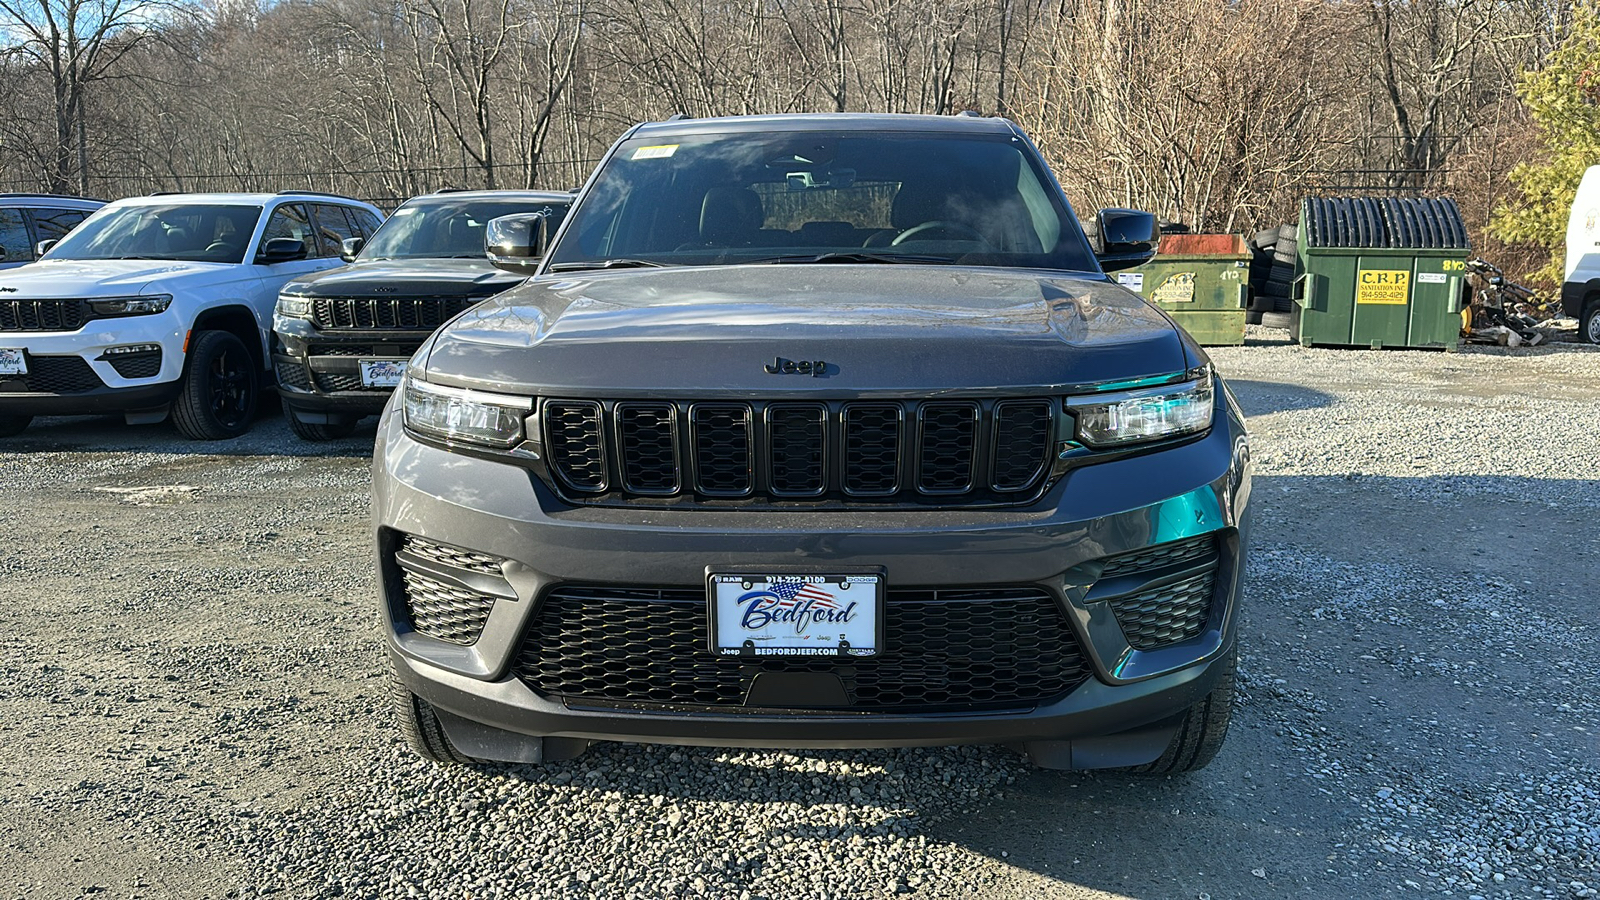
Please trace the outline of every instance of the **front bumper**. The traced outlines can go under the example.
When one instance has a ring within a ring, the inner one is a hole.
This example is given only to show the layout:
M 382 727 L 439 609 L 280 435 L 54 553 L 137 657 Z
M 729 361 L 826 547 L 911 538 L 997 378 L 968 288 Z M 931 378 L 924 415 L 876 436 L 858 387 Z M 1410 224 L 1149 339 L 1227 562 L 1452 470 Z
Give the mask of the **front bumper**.
M 1026 745 L 1037 756 L 1066 753 L 1074 765 L 1138 765 L 1159 755 L 1182 712 L 1209 693 L 1231 661 L 1248 525 L 1249 465 L 1242 424 L 1219 397 L 1218 425 L 1204 438 L 1175 448 L 1076 469 L 1031 507 L 1007 509 L 816 511 L 645 510 L 566 506 L 524 468 L 446 452 L 410 439 L 391 409 L 380 424 L 374 462 L 374 505 L 388 651 L 402 682 L 436 708 L 453 739 L 490 758 L 537 760 L 515 749 L 551 740 L 610 740 L 753 747 L 850 747 L 998 743 Z M 657 588 L 703 586 L 706 567 L 756 569 L 799 564 L 828 568 L 882 565 L 892 588 L 986 589 L 1001 585 L 1037 587 L 1053 596 L 1092 667 L 1092 676 L 1065 695 L 1023 710 L 915 713 L 806 710 L 674 709 L 594 705 L 538 694 L 513 673 L 515 657 L 544 597 L 555 587 L 570 584 Z M 1100 558 L 1211 533 L 1222 548 L 1215 598 L 1204 630 L 1193 638 L 1145 652 L 1131 647 L 1108 606 L 1090 593 Z M 469 645 L 446 643 L 410 629 L 391 547 L 402 533 L 510 559 L 504 573 L 516 596 L 496 600 L 479 637 Z
M 276 316 L 274 321 L 273 360 L 278 390 L 290 413 L 307 422 L 319 424 L 357 419 L 382 412 L 393 389 L 361 387 L 361 359 L 409 359 L 432 332 L 428 331 L 360 330 L 323 331 L 307 320 Z
M 0 347 L 24 349 L 29 362 L 30 376 L 0 376 L 0 412 L 16 415 L 88 415 L 153 409 L 170 403 L 179 391 L 185 358 L 184 343 L 186 332 L 176 314 L 170 313 L 91 320 L 75 332 L 0 332 Z M 137 364 L 128 356 L 120 357 L 121 372 L 106 351 L 134 345 L 156 345 L 160 351 L 140 354 Z

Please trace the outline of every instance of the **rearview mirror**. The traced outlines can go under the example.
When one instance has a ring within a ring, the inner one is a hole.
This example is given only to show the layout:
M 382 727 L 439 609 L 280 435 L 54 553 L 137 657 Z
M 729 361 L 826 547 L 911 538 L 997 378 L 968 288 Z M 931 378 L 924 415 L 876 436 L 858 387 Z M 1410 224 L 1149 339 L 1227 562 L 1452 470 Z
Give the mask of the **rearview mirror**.
M 1119 208 L 1100 209 L 1096 216 L 1098 231 L 1096 255 L 1104 272 L 1110 272 L 1142 265 L 1154 257 L 1157 251 L 1160 237 L 1160 229 L 1154 214 L 1136 210 Z
M 45 254 L 58 243 L 58 239 L 47 239 L 37 243 L 36 248 L 36 255 L 41 257 Z
M 549 236 L 549 218 L 542 212 L 507 215 L 488 220 L 485 231 L 485 254 L 497 268 L 521 274 L 530 273 L 544 256 Z
M 292 238 L 275 238 L 267 241 L 258 257 L 258 263 L 265 264 L 273 264 L 304 259 L 307 255 L 306 245 L 303 241 Z
M 341 245 L 341 259 L 347 262 L 353 262 L 364 246 L 365 239 L 361 237 L 353 237 L 342 240 Z

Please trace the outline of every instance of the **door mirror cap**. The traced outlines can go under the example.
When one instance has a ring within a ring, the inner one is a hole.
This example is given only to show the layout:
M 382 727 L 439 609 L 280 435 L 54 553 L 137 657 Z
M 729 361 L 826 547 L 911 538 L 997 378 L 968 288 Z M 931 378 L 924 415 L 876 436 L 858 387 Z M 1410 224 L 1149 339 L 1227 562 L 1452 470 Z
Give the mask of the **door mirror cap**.
M 274 264 L 305 259 L 307 255 L 307 248 L 303 241 L 292 238 L 275 238 L 267 241 L 263 247 L 257 261 L 262 264 Z
M 347 262 L 353 262 L 365 245 L 365 239 L 362 237 L 353 237 L 344 239 L 341 243 L 341 259 Z
M 1139 266 L 1149 261 L 1156 255 L 1160 238 L 1159 224 L 1153 214 L 1136 210 L 1120 208 L 1105 208 L 1096 213 L 1097 233 L 1095 252 L 1103 271 L 1110 272 Z
M 542 212 L 507 215 L 489 220 L 485 232 L 485 254 L 497 268 L 521 274 L 531 273 L 543 257 L 549 239 L 549 218 Z
M 36 256 L 41 257 L 44 255 L 59 242 L 59 239 L 47 239 L 37 243 L 36 248 Z

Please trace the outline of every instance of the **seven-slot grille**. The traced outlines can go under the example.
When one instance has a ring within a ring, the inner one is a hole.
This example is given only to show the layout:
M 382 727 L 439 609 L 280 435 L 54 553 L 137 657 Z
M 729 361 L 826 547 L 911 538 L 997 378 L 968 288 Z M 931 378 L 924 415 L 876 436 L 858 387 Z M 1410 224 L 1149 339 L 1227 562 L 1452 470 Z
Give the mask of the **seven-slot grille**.
M 547 400 L 542 408 L 548 464 L 559 486 L 573 498 L 601 501 L 642 498 L 872 501 L 903 502 L 1025 502 L 1037 493 L 1047 468 L 1059 408 L 1056 400 L 1038 398 L 997 400 L 746 402 Z
M 356 298 L 316 298 L 313 302 L 314 321 L 321 329 L 383 330 L 387 329 L 432 331 L 457 314 L 486 298 L 480 297 L 360 297 Z
M 56 299 L 28 300 L 0 298 L 0 332 L 74 331 L 80 328 L 91 318 L 87 300 L 78 299 Z

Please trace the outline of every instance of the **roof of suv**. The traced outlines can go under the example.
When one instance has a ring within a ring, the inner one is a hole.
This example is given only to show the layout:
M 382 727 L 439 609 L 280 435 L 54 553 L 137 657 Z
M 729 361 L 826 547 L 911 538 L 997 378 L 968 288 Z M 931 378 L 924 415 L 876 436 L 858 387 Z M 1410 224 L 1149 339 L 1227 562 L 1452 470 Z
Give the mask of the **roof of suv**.
M 119 205 L 147 205 L 181 203 L 207 203 L 264 205 L 275 200 L 298 201 L 315 200 L 323 202 L 345 203 L 366 206 L 363 202 L 344 196 L 307 191 L 285 191 L 281 192 L 207 192 L 187 193 L 181 192 L 161 193 L 125 198 L 115 202 Z
M 441 202 L 461 199 L 472 200 L 524 200 L 543 203 L 556 202 L 572 202 L 574 195 L 566 191 L 534 190 L 497 190 L 444 190 L 417 196 L 406 201 L 407 204 L 422 202 Z
M 961 115 L 949 116 L 942 115 L 838 113 L 806 113 L 744 116 L 698 119 L 679 119 L 640 125 L 634 134 L 644 135 L 793 131 L 948 132 L 975 134 L 1015 134 L 1016 126 L 1006 118 Z
M 106 201 L 96 199 L 65 195 L 20 193 L 0 193 L 0 205 L 4 205 L 20 203 L 39 204 L 47 204 L 57 206 L 95 208 L 104 205 Z

